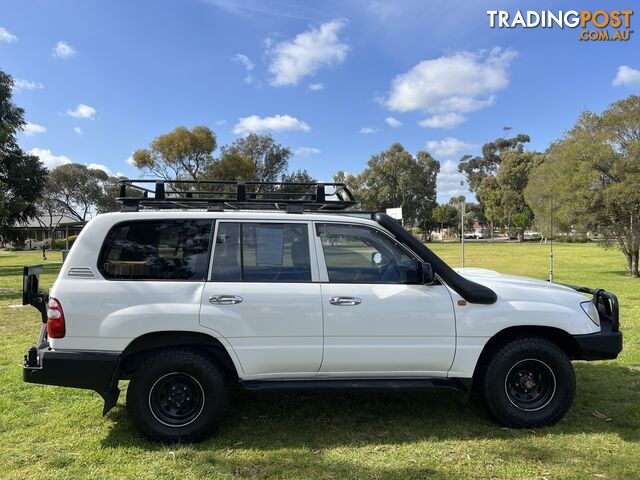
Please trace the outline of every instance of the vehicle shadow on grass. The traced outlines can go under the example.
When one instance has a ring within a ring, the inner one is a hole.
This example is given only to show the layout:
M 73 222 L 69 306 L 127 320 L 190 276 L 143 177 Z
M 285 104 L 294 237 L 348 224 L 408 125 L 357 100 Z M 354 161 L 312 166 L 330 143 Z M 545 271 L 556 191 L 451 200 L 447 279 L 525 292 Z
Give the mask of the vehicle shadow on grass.
M 533 434 L 552 435 L 609 433 L 617 435 L 625 441 L 637 442 L 640 437 L 640 368 L 626 367 L 610 362 L 587 363 L 577 361 L 578 387 L 575 402 L 567 417 L 554 426 L 536 430 L 517 430 L 505 428 L 491 420 L 485 410 L 475 401 L 463 404 L 453 394 L 433 393 L 345 393 L 288 394 L 235 392 L 229 413 L 218 434 L 209 440 L 195 446 L 196 450 L 220 449 L 235 445 L 242 449 L 276 450 L 283 448 L 306 448 L 321 450 L 340 446 L 398 444 L 428 440 L 432 441 L 522 438 Z M 149 442 L 138 434 L 126 414 L 126 407 L 121 403 L 106 417 L 112 424 L 108 436 L 102 440 L 102 447 L 134 446 L 155 450 L 165 448 L 161 445 Z

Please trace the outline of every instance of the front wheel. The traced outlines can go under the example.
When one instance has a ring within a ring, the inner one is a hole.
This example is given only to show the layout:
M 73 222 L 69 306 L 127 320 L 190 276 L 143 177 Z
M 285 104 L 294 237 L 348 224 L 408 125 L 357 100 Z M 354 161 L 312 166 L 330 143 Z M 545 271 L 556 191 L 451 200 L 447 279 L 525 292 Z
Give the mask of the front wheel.
M 509 342 L 497 350 L 487 365 L 482 379 L 481 392 L 486 405 L 492 416 L 505 425 L 514 428 L 530 428 L 556 424 L 570 409 L 575 393 L 576 383 L 574 369 L 566 353 L 554 343 L 542 337 L 526 337 Z
M 229 395 L 223 372 L 220 367 L 199 351 L 187 349 L 170 349 L 150 355 L 136 370 L 127 390 L 127 409 L 132 420 L 145 435 L 154 440 L 172 442 L 182 441 L 187 442 L 199 441 L 210 435 L 223 420 L 228 404 Z

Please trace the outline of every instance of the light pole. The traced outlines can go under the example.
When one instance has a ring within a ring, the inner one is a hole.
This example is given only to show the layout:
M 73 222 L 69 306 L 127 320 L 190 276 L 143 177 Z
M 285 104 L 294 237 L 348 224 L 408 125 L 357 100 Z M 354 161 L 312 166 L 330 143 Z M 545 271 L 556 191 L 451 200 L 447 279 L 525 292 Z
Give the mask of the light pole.
M 464 249 L 464 242 L 465 238 L 464 234 L 465 206 L 465 200 L 466 200 L 464 196 L 462 196 L 461 207 L 461 268 L 464 268 L 464 262 L 465 258 Z M 463 181 L 460 181 L 460 185 L 463 186 Z
M 550 248 L 549 271 L 549 280 L 552 284 L 554 280 L 554 264 L 553 241 L 553 218 L 554 208 L 553 199 L 553 195 L 551 195 L 550 200 Z

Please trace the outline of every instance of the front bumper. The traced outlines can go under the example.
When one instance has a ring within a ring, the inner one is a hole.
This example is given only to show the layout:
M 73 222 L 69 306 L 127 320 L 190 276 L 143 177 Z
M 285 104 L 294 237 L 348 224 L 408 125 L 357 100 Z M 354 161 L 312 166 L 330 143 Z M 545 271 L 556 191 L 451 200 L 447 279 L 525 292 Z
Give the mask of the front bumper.
M 601 323 L 601 331 L 596 333 L 584 335 L 573 335 L 579 348 L 580 354 L 579 360 L 592 360 L 615 359 L 622 350 L 623 344 L 623 334 L 619 331 L 612 331 L 609 322 Z
M 44 333 L 42 331 L 37 344 L 31 347 L 24 359 L 23 374 L 23 381 L 30 383 L 70 387 L 93 390 L 100 394 L 105 400 L 105 413 L 116 403 L 119 394 L 118 385 L 118 378 L 120 354 L 107 352 L 83 351 L 56 351 L 51 349 Z M 42 329 L 47 329 L 44 323 Z
M 613 294 L 602 289 L 592 289 L 564 284 L 581 293 L 587 293 L 593 295 L 592 301 L 597 308 L 600 320 L 601 331 L 591 334 L 573 336 L 579 348 L 579 355 L 578 359 L 587 360 L 615 359 L 622 350 L 623 346 L 623 335 L 619 328 L 619 305 L 617 297 Z

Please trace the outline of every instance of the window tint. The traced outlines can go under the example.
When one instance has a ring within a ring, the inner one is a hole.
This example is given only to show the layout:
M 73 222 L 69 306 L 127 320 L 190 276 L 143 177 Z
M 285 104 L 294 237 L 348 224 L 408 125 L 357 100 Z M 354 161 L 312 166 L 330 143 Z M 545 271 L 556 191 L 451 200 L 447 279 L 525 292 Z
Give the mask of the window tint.
M 147 221 L 125 222 L 116 225 L 108 234 L 103 245 L 98 263 L 99 270 L 106 278 L 113 279 L 164 280 L 204 280 L 206 275 L 208 251 L 212 222 L 207 220 L 165 220 L 161 221 Z
M 405 284 L 420 283 L 420 264 L 405 252 L 399 244 L 377 230 L 366 227 L 351 225 L 329 224 L 319 224 L 316 228 L 321 239 L 329 281 L 337 283 L 384 283 Z
M 223 222 L 219 223 L 214 250 L 213 273 L 213 281 L 238 281 L 242 280 L 241 268 L 240 245 L 240 223 L 235 223 Z
M 311 280 L 308 228 L 306 224 L 246 223 L 231 223 L 223 222 L 219 225 L 214 254 L 212 281 L 283 282 L 302 282 Z

